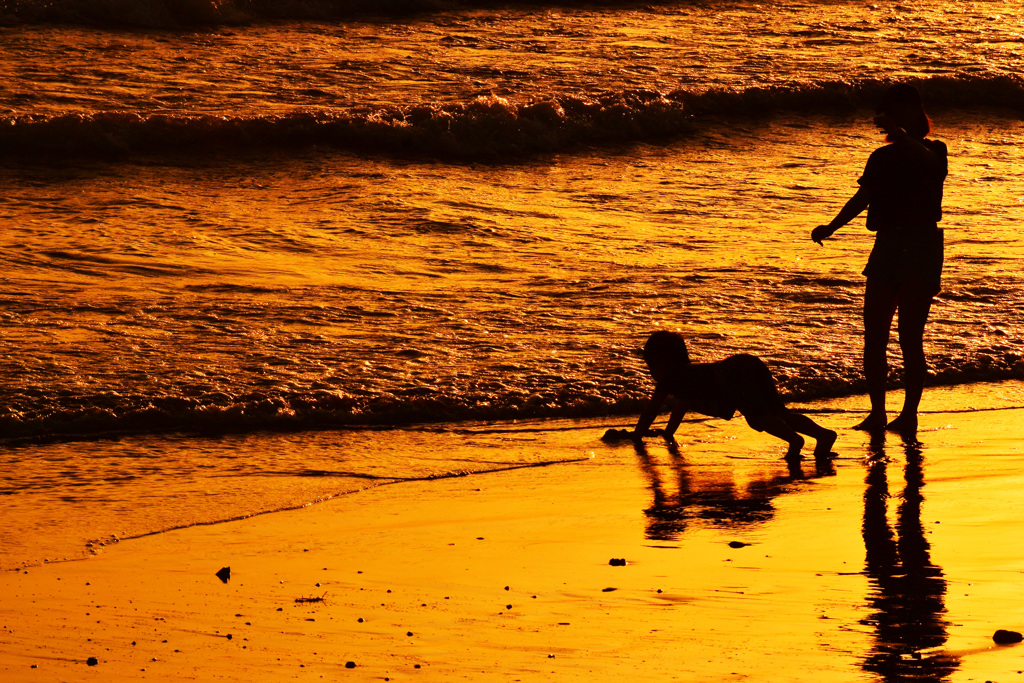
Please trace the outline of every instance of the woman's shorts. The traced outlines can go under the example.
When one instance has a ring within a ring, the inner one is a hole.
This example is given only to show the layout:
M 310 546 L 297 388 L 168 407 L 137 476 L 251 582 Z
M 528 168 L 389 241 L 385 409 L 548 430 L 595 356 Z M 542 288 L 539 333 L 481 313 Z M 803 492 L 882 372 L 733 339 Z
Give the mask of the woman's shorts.
M 876 235 L 875 242 L 863 274 L 868 277 L 895 288 L 912 287 L 933 296 L 941 290 L 941 275 L 944 257 L 944 239 L 943 230 L 933 227 L 879 231 Z

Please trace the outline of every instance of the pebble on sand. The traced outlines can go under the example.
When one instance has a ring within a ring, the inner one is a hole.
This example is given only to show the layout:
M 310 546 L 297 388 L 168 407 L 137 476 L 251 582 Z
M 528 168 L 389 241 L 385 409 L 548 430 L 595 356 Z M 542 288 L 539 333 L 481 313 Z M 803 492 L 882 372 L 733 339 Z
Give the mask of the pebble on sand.
M 345 668 L 352 669 L 352 668 L 356 668 L 356 664 L 352 661 L 348 661 L 345 665 Z
M 90 666 L 95 666 L 99 663 L 97 658 L 95 657 L 89 657 L 86 661 L 87 665 Z
M 1013 644 L 1022 642 L 1024 640 L 1024 636 L 1019 632 L 1009 630 L 999 629 L 992 636 L 992 640 L 998 644 Z
M 608 564 L 612 566 L 626 566 L 627 562 L 625 558 L 613 558 L 609 560 Z
M 731 541 L 727 544 L 732 548 L 743 548 L 752 544 L 739 541 Z
M 223 583 L 227 583 L 229 581 L 231 573 L 230 567 L 223 567 L 215 574 Z

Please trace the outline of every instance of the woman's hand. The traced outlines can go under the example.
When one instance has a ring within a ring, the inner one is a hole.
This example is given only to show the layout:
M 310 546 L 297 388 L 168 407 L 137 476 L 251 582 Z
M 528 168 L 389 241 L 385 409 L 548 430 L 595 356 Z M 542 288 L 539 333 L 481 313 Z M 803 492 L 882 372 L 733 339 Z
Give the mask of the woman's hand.
M 819 245 L 823 245 L 823 240 L 827 239 L 833 235 L 836 229 L 829 225 L 820 225 L 812 230 L 811 239 Z
M 889 142 L 896 142 L 907 138 L 908 134 L 893 118 L 886 114 L 879 114 L 874 118 L 874 122 L 886 135 Z

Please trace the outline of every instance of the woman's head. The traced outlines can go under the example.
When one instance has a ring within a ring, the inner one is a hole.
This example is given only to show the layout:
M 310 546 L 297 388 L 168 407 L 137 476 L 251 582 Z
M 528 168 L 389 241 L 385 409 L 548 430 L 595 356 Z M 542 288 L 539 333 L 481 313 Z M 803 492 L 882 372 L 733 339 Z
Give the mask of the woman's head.
M 660 330 L 651 334 L 644 346 L 643 356 L 654 380 L 661 383 L 675 369 L 690 362 L 684 338 L 680 333 Z
M 925 111 L 919 91 L 914 86 L 903 83 L 899 83 L 892 86 L 887 90 L 877 111 L 878 115 L 887 117 L 893 121 L 909 135 L 921 139 L 925 138 L 931 130 L 931 122 Z

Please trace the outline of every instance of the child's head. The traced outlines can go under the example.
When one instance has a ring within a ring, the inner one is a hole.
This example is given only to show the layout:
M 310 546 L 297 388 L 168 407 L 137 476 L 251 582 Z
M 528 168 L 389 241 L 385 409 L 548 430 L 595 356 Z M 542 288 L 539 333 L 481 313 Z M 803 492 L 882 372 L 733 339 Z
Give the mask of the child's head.
M 651 334 L 644 346 L 643 356 L 654 380 L 659 382 L 666 378 L 675 369 L 690 362 L 684 338 L 677 332 L 660 330 Z

